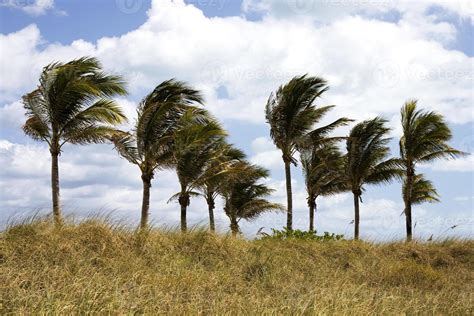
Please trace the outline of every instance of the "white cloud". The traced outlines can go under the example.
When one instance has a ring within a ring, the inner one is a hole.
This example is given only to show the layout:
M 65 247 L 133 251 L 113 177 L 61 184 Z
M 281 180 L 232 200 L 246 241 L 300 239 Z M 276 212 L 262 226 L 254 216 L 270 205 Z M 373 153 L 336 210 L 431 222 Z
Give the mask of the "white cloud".
M 249 122 L 264 123 L 263 108 L 270 92 L 293 76 L 306 72 L 328 78 L 331 89 L 320 102 L 339 105 L 330 117 L 345 115 L 358 119 L 379 113 L 390 117 L 396 116 L 403 102 L 409 98 L 420 98 L 420 105 L 442 111 L 451 122 L 462 123 L 472 121 L 472 60 L 461 52 L 447 49 L 443 44 L 452 40 L 456 33 L 454 26 L 425 15 L 414 18 L 406 13 L 397 24 L 355 16 L 345 16 L 319 27 L 308 21 L 265 19 L 261 21 L 248 21 L 241 17 L 207 18 L 194 6 L 177 1 L 156 0 L 148 12 L 148 20 L 139 28 L 119 37 L 103 38 L 94 43 L 78 40 L 69 45 L 43 44 L 38 28 L 33 25 L 15 33 L 0 36 L 0 46 L 3 55 L 0 75 L 11 78 L 0 89 L 3 101 L 12 102 L 35 85 L 41 67 L 53 60 L 66 60 L 83 55 L 97 55 L 108 69 L 123 74 L 130 83 L 130 89 L 135 99 L 140 98 L 162 80 L 175 77 L 188 81 L 205 93 L 209 109 L 222 119 L 237 119 Z M 229 98 L 219 99 L 215 90 L 221 86 L 227 87 Z
M 474 157 L 473 153 L 468 155 L 454 160 L 440 160 L 435 162 L 428 167 L 435 171 L 456 172 L 474 172 Z
M 59 15 L 66 15 L 65 11 L 55 9 L 54 0 L 5 0 L 0 3 L 0 6 L 5 6 L 21 10 L 30 15 L 35 16 L 45 15 L 48 11 L 52 11 Z

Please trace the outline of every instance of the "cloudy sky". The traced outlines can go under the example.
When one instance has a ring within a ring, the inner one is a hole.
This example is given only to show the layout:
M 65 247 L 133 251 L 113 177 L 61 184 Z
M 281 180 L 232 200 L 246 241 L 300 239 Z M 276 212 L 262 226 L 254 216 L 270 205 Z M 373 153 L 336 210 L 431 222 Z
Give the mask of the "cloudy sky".
M 474 97 L 473 93 L 474 67 L 474 3 L 470 0 L 190 0 L 113 0 L 109 1 L 77 0 L 0 0 L 0 226 L 37 211 L 46 212 L 50 204 L 50 159 L 46 144 L 33 142 L 22 134 L 20 127 L 25 118 L 20 97 L 35 88 L 41 68 L 52 61 L 66 61 L 84 55 L 97 56 L 107 71 L 123 75 L 128 82 L 129 96 L 119 99 L 133 123 L 137 102 L 163 80 L 175 77 L 201 89 L 206 97 L 206 107 L 221 120 L 230 133 L 230 140 L 246 152 L 250 160 L 270 169 L 269 185 L 276 189 L 273 200 L 285 203 L 284 177 L 281 156 L 269 138 L 269 128 L 264 119 L 264 106 L 270 92 L 296 75 L 307 73 L 327 78 L 331 88 L 317 104 L 337 104 L 336 109 L 327 117 L 327 121 L 343 116 L 359 120 L 381 115 L 388 119 L 392 128 L 392 155 L 398 155 L 397 141 L 400 135 L 399 109 L 407 99 L 418 99 L 421 107 L 438 111 L 445 115 L 454 133 L 453 145 L 467 152 L 474 153 Z M 99 214 L 134 223 L 138 220 L 141 198 L 141 182 L 138 169 L 119 157 L 110 145 L 66 146 L 60 158 L 61 197 L 64 211 L 77 217 Z M 415 236 L 472 236 L 474 224 L 474 159 L 471 155 L 455 161 L 444 161 L 420 167 L 420 171 L 435 183 L 443 202 L 414 207 Z M 404 231 L 403 203 L 400 194 L 400 183 L 381 187 L 367 186 L 361 207 L 361 233 L 363 237 L 378 240 L 403 237 Z M 353 217 L 352 198 L 348 193 L 318 200 L 316 230 L 352 235 L 353 227 L 350 223 Z M 153 223 L 175 225 L 179 220 L 179 206 L 166 200 L 179 189 L 174 171 L 162 171 L 156 175 L 152 189 L 151 216 Z M 300 168 L 293 168 L 295 227 L 307 229 L 306 197 Z M 251 223 L 242 223 L 242 230 L 250 237 L 262 226 L 266 230 L 284 227 L 286 215 L 269 214 Z M 189 218 L 193 224 L 206 224 L 207 210 L 203 199 L 192 199 Z M 219 206 L 216 211 L 218 229 L 226 232 L 229 222 Z M 344 135 L 348 129 L 339 129 L 336 134 Z

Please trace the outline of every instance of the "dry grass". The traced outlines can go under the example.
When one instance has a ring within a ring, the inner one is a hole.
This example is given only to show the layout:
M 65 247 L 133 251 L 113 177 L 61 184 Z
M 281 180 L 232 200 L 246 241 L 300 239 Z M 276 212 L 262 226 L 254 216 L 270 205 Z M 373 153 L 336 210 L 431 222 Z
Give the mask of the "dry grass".
M 89 313 L 154 314 L 159 313 L 182 314 L 371 314 L 473 314 L 474 241 L 447 241 L 421 244 L 377 244 L 347 241 L 329 242 L 299 241 L 248 241 L 225 236 L 218 236 L 197 230 L 184 235 L 171 231 L 153 231 L 142 235 L 98 221 L 90 221 L 56 230 L 48 222 L 38 221 L 33 223 L 13 226 L 0 235 L 0 314 L 64 314 Z

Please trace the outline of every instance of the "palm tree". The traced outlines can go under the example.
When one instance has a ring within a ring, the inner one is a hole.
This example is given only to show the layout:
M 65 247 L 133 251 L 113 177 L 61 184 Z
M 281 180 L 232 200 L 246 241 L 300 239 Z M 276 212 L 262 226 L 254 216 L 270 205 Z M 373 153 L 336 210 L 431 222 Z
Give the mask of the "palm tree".
M 364 184 L 375 184 L 388 183 L 397 177 L 401 177 L 402 173 L 399 160 L 394 158 L 388 159 L 389 151 L 388 143 L 391 139 L 386 137 L 390 130 L 386 125 L 387 121 L 381 118 L 377 117 L 376 118 L 359 123 L 352 128 L 346 142 L 347 153 L 344 158 L 345 160 L 345 178 L 347 187 L 352 191 L 353 195 L 355 215 L 354 224 L 354 239 L 359 240 L 359 224 L 360 220 L 359 209 L 359 204 L 364 188 Z
M 411 203 L 412 205 L 426 203 L 433 203 L 440 202 L 439 195 L 437 191 L 432 182 L 424 178 L 424 174 L 416 174 L 413 179 L 413 184 L 412 191 L 410 195 Z M 403 184 L 403 200 L 407 199 L 408 196 L 406 178 Z
M 195 104 L 203 104 L 203 99 L 199 91 L 192 89 L 186 83 L 171 79 L 161 83 L 141 101 L 137 109 L 138 115 L 134 129 L 130 132 L 116 133 L 112 139 L 119 154 L 126 159 L 140 168 L 143 188 L 140 228 L 146 228 L 148 224 L 151 182 L 157 169 L 172 167 L 173 134 L 179 129 L 179 122 L 182 116 L 190 109 L 196 109 Z
M 221 153 L 219 150 L 226 134 L 218 122 L 202 109 L 193 109 L 186 112 L 179 121 L 180 128 L 175 133 L 173 137 L 172 164 L 176 169 L 180 185 L 180 192 L 174 195 L 171 199 L 177 198 L 181 208 L 181 231 L 187 231 L 187 208 L 190 203 L 190 196 L 199 194 L 193 190 L 195 190 L 202 186 L 203 182 L 214 177 L 220 172 L 218 164 Z M 209 169 L 210 164 L 216 166 L 214 171 Z
M 229 178 L 229 174 L 233 173 L 236 177 L 240 171 L 239 164 L 245 157 L 245 155 L 241 150 L 236 148 L 224 141 L 218 147 L 216 151 L 217 155 L 207 164 L 205 173 L 213 176 L 206 176 L 199 188 L 200 193 L 205 199 L 208 206 L 210 231 L 215 231 L 215 222 L 214 218 L 215 200 L 219 196 L 218 188 Z
M 415 168 L 418 163 L 424 163 L 433 161 L 438 159 L 455 158 L 464 154 L 464 153 L 449 146 L 448 143 L 452 136 L 451 132 L 442 115 L 434 112 L 429 111 L 417 110 L 417 100 L 410 100 L 405 103 L 401 110 L 401 121 L 403 130 L 403 134 L 399 144 L 401 157 L 405 171 L 405 184 L 407 193 L 404 198 L 405 208 L 406 222 L 407 242 L 412 240 L 412 195 L 416 172 Z
M 320 196 L 327 196 L 342 192 L 346 189 L 343 179 L 343 164 L 342 155 L 334 143 L 325 143 L 301 150 L 301 160 L 305 181 L 306 190 L 308 195 L 307 200 L 309 211 L 309 231 L 314 231 L 314 215 L 317 206 L 316 199 Z
M 225 200 L 224 210 L 230 221 L 230 227 L 233 237 L 239 233 L 239 223 L 241 219 L 250 220 L 255 219 L 263 213 L 271 211 L 279 211 L 285 209 L 279 204 L 270 202 L 266 199 L 274 190 L 267 187 L 266 185 L 259 183 L 262 179 L 268 177 L 268 170 L 248 163 L 244 161 L 239 163 L 240 174 L 236 177 L 235 174 L 229 174 L 228 180 L 218 189 Z
M 265 111 L 267 121 L 270 125 L 270 135 L 274 142 L 277 148 L 281 150 L 285 168 L 287 199 L 287 229 L 292 230 L 292 198 L 291 175 L 290 164 L 296 165 L 297 162 L 294 156 L 298 148 L 298 145 L 301 140 L 326 113 L 331 110 L 334 106 L 328 106 L 318 107 L 314 104 L 315 100 L 323 94 L 328 88 L 326 81 L 321 78 L 304 75 L 292 78 L 286 85 L 281 85 L 276 92 L 271 94 L 268 100 Z M 317 129 L 312 132 L 314 140 L 326 134 L 338 126 L 346 124 L 349 120 L 342 118 L 330 124 Z
M 23 127 L 24 132 L 35 140 L 43 141 L 48 144 L 52 159 L 51 172 L 52 198 L 54 222 L 58 225 L 62 223 L 60 204 L 59 173 L 58 158 L 65 143 L 78 144 L 103 143 L 115 130 L 112 126 L 125 122 L 126 118 L 118 104 L 110 98 L 126 94 L 125 85 L 121 77 L 104 73 L 98 60 L 91 57 L 84 57 L 65 63 L 55 62 L 44 67 L 40 76 L 38 88 L 23 96 L 23 102 L 26 113 L 27 119 Z

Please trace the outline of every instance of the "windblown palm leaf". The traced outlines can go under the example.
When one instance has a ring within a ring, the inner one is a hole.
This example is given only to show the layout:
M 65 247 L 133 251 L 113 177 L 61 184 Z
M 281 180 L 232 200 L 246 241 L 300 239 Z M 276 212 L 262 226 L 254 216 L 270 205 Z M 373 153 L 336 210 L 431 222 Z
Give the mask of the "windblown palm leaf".
M 410 195 L 411 201 L 412 204 L 433 203 L 440 202 L 439 195 L 437 191 L 432 182 L 424 178 L 423 174 L 417 174 L 414 178 L 412 191 Z M 403 184 L 403 195 L 404 201 L 408 196 L 406 181 L 406 179 Z
M 47 142 L 52 156 L 52 187 L 53 211 L 55 220 L 58 224 L 62 221 L 59 203 L 59 188 L 58 157 L 65 143 L 79 144 L 102 143 L 117 131 L 112 127 L 127 120 L 118 104 L 109 98 L 126 94 L 125 85 L 121 77 L 104 73 L 98 60 L 91 57 L 83 57 L 66 63 L 52 63 L 43 68 L 37 89 L 23 96 L 23 102 L 26 113 L 27 119 L 23 127 L 24 133 L 36 140 Z

